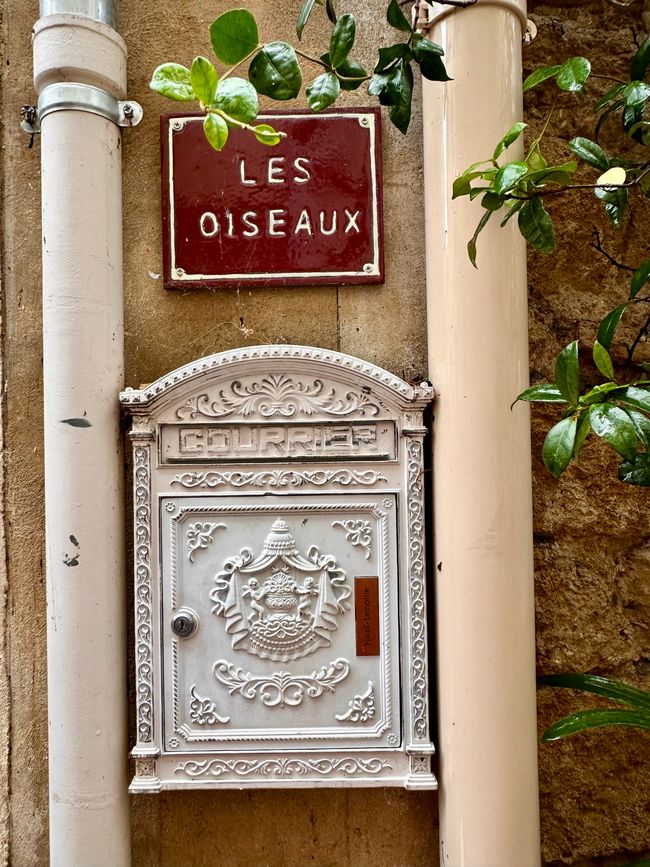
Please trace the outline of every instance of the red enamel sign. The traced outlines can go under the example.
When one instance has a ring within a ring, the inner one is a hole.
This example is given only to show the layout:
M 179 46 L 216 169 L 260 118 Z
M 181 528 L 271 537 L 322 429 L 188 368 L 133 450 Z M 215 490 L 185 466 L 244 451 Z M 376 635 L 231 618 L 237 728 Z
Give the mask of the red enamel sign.
M 372 108 L 315 115 L 307 112 L 269 113 L 258 117 L 288 135 L 274 148 L 259 143 L 250 132 L 232 129 L 225 150 L 216 153 L 203 138 L 202 118 L 188 115 L 162 118 L 164 279 L 166 288 L 261 285 L 268 286 L 375 283 L 383 282 L 383 244 L 380 162 L 380 111 Z

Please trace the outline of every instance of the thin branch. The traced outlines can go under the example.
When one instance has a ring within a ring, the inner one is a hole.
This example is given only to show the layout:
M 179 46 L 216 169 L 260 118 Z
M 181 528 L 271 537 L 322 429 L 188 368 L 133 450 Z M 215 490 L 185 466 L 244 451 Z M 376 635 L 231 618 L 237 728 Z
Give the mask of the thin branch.
M 259 45 L 245 57 L 240 61 L 228 69 L 220 76 L 220 80 L 224 81 L 223 80 L 229 77 L 232 73 L 249 60 L 259 51 L 262 46 Z
M 649 314 L 644 324 L 628 349 L 625 367 L 626 374 L 633 363 L 633 356 L 639 343 L 649 335 L 650 331 L 650 314 Z
M 606 258 L 611 264 L 620 269 L 632 272 L 637 270 L 633 267 L 620 262 L 613 257 L 602 247 L 600 234 L 598 230 L 594 228 L 593 231 L 593 235 L 595 239 L 595 243 L 593 240 L 590 244 L 595 250 L 605 256 Z

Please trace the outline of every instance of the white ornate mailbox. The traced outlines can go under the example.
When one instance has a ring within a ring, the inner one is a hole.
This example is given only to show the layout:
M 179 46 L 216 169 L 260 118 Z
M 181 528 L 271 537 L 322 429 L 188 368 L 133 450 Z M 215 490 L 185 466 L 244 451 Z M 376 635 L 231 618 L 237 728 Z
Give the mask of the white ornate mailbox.
M 217 354 L 186 365 L 142 390 L 126 390 L 120 399 L 133 420 L 136 707 L 137 724 L 135 792 L 188 788 L 299 786 L 392 786 L 435 788 L 429 736 L 423 478 L 423 411 L 434 396 L 431 387 L 416 388 L 374 365 L 343 354 L 315 348 L 282 345 L 254 347 Z

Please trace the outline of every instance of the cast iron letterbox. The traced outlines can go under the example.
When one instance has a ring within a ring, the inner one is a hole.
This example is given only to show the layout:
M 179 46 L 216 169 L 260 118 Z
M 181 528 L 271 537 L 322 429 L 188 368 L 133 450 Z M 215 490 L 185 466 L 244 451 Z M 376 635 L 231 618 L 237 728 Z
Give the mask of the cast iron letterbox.
M 400 786 L 434 789 L 429 738 L 423 480 L 423 411 L 434 396 L 431 387 L 414 387 L 374 365 L 340 353 L 308 347 L 279 345 L 243 348 L 194 361 L 140 390 L 125 390 L 120 400 L 132 418 L 134 497 L 135 639 L 137 745 L 133 792 L 154 792 L 162 789 L 294 786 Z

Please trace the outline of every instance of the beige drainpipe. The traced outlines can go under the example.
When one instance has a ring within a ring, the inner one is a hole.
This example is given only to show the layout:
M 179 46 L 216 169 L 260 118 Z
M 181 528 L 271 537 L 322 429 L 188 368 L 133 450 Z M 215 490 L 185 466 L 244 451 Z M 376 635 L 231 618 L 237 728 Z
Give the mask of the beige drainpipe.
M 130 863 L 129 803 L 127 793 L 127 727 L 125 559 L 123 499 L 123 463 L 117 394 L 123 386 L 122 221 L 120 122 L 126 83 L 126 47 L 116 29 L 117 0 L 41 0 L 40 17 L 34 28 L 34 79 L 39 98 L 42 162 L 42 196 L 46 547 L 47 555 L 50 862 L 55 867 L 127 867 Z
M 478 271 L 469 262 L 465 248 L 482 212 L 478 202 L 451 201 L 452 180 L 471 163 L 490 156 L 498 139 L 522 116 L 521 49 L 526 23 L 525 0 L 478 0 L 478 4 L 462 10 L 433 5 L 431 38 L 444 46 L 453 83 L 424 82 L 424 144 L 427 264 L 427 293 L 430 375 L 438 391 L 433 448 L 436 556 L 437 676 L 439 729 L 441 866 L 446 867 L 533 867 L 540 864 L 537 765 L 530 441 L 528 409 L 521 404 L 509 410 L 514 397 L 529 383 L 525 246 L 513 222 L 502 230 L 495 218 L 478 240 Z M 509 159 L 520 158 L 521 149 L 511 148 Z

